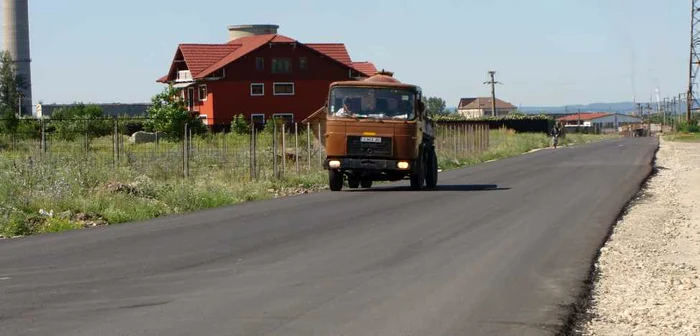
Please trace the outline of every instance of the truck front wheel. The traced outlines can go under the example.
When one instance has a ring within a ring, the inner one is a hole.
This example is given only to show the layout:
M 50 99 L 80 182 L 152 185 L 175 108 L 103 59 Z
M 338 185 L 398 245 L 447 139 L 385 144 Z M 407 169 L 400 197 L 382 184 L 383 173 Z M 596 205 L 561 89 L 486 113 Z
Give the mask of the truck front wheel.
M 410 176 L 410 183 L 411 189 L 416 191 L 421 190 L 424 184 L 425 180 L 425 173 L 426 163 L 425 156 L 422 150 L 418 160 L 415 161 L 417 165 L 414 169 Z
M 330 171 L 329 169 L 329 184 L 331 191 L 341 191 L 343 187 L 343 175 L 341 171 L 331 169 Z

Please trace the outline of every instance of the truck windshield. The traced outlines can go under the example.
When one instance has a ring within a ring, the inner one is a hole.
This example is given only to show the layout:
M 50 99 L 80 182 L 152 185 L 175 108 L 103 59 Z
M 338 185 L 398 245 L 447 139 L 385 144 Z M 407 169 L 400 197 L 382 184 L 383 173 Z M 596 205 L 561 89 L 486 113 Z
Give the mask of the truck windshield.
M 329 112 L 332 116 L 365 119 L 412 120 L 415 115 L 414 110 L 415 94 L 408 90 L 385 88 L 366 88 L 344 87 L 337 87 L 332 89 L 330 93 Z

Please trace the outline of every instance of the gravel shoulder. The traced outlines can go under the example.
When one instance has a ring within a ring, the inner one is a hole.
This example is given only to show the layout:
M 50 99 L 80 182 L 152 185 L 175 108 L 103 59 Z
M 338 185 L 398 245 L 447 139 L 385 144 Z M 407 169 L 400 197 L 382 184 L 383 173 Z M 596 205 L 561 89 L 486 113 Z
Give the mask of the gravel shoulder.
M 610 239 L 602 249 L 596 268 L 598 275 L 592 295 L 591 307 L 576 332 L 585 335 L 700 335 L 700 222 L 700 183 L 700 143 L 681 143 L 661 140 L 656 163 L 659 172 L 650 179 L 646 187 L 617 225 Z

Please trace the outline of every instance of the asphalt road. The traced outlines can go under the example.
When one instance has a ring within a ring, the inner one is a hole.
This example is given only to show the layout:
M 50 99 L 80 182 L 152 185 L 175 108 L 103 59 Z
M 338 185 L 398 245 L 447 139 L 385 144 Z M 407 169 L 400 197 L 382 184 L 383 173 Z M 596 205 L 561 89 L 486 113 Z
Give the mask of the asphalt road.
M 650 138 L 633 138 L 539 152 L 441 174 L 438 191 L 411 192 L 401 183 L 367 191 L 329 192 L 252 203 L 153 221 L 0 242 L 0 335 L 494 335 L 544 335 L 554 333 L 561 325 L 566 306 L 574 301 L 596 252 L 622 207 L 635 193 L 643 179 L 648 175 L 657 141 Z

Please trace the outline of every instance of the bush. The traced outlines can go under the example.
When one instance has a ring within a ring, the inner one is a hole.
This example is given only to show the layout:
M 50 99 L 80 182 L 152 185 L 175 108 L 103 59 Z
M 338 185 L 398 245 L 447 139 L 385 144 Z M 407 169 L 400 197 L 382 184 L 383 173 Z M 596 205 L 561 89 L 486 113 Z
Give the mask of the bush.
M 700 133 L 700 127 L 698 124 L 698 120 L 696 119 L 691 119 L 691 120 L 687 122 L 683 122 L 678 125 L 678 130 L 679 132 L 690 133 Z
M 242 115 L 238 114 L 233 118 L 232 125 L 232 131 L 236 133 L 237 134 L 242 135 L 249 134 L 250 132 L 250 126 L 246 121 L 246 120 Z
M 71 141 L 82 135 L 86 135 L 91 138 L 101 137 L 112 133 L 112 121 L 104 117 L 102 109 L 94 105 L 86 105 L 80 103 L 67 107 L 63 107 L 54 112 L 49 122 L 49 130 L 53 132 L 58 139 L 67 140 Z

